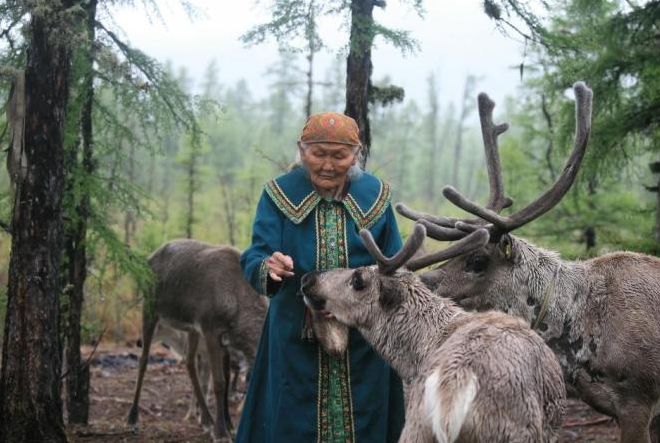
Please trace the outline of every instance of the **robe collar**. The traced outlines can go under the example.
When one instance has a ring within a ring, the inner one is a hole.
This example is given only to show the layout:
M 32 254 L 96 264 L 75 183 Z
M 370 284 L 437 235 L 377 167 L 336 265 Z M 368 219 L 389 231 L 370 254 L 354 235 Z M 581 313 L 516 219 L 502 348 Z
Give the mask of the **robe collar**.
M 323 199 L 313 187 L 306 171 L 301 167 L 296 167 L 291 171 L 267 183 L 265 189 L 269 196 L 286 217 L 290 219 L 294 224 L 300 224 L 314 209 Z M 390 186 L 373 175 L 363 172 L 358 178 L 350 181 L 345 195 L 340 201 L 360 229 L 364 228 L 368 229 L 376 223 L 384 213 L 390 203 L 391 195 Z

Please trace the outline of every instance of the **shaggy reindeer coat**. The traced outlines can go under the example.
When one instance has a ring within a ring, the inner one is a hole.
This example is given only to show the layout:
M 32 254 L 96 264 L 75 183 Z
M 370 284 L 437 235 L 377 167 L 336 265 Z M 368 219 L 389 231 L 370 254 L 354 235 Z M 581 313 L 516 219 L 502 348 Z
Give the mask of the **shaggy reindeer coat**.
M 439 297 L 432 293 L 410 272 L 399 272 L 392 276 L 379 275 L 372 266 L 355 270 L 334 270 L 322 273 L 310 273 L 303 280 L 304 292 L 309 304 L 316 309 L 328 309 L 343 323 L 356 327 L 373 346 L 398 372 L 406 384 L 408 395 L 406 423 L 400 443 L 429 443 L 433 442 L 468 443 L 555 443 L 564 410 L 565 390 L 559 363 L 547 345 L 521 319 L 495 312 L 468 314 L 448 299 Z
M 298 168 L 268 183 L 259 203 L 253 227 L 252 245 L 244 252 L 241 261 L 245 275 L 258 292 L 272 296 L 237 436 L 237 443 L 358 441 L 380 443 L 397 441 L 404 422 L 404 406 L 401 381 L 395 373 L 372 349 L 356 330 L 351 330 L 347 359 L 331 358 L 319 348 L 318 343 L 301 340 L 305 307 L 298 291 L 302 275 L 309 271 L 343 267 L 352 268 L 372 264 L 374 260 L 362 244 L 358 232 L 360 228 L 370 229 L 383 251 L 392 255 L 401 248 L 401 240 L 390 202 L 389 186 L 367 173 L 349 184 L 348 192 L 341 202 L 325 201 L 314 190 L 303 168 Z M 295 276 L 277 287 L 267 280 L 267 267 L 265 261 L 276 250 L 293 257 Z

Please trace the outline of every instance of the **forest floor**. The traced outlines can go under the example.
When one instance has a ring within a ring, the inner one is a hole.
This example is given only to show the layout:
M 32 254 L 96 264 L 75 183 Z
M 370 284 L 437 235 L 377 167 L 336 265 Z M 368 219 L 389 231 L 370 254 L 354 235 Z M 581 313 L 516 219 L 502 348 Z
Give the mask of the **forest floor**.
M 69 426 L 67 432 L 71 443 L 112 442 L 195 442 L 212 442 L 210 438 L 195 421 L 183 421 L 193 394 L 184 364 L 178 361 L 175 355 L 163 346 L 157 344 L 152 347 L 151 360 L 147 370 L 141 396 L 139 424 L 136 429 L 127 425 L 126 420 L 132 402 L 137 374 L 137 364 L 141 348 L 115 345 L 102 345 L 95 351 L 91 361 L 90 414 L 89 426 L 80 427 Z M 560 442 L 617 442 L 618 427 L 612 419 L 597 413 L 581 401 L 570 399 L 568 405 L 567 412 L 561 434 Z M 238 404 L 231 404 L 231 412 L 234 424 L 238 422 Z M 89 355 L 92 349 L 85 349 L 83 353 Z

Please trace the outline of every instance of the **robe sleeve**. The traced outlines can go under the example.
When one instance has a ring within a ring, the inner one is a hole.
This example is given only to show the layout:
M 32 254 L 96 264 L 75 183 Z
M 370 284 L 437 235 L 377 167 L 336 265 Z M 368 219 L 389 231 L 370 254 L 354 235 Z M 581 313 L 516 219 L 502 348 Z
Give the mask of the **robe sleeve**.
M 394 212 L 390 203 L 384 214 L 385 220 L 384 234 L 381 237 L 383 243 L 378 245 L 385 256 L 390 257 L 396 254 L 401 249 L 402 245 L 401 235 L 400 234 Z
M 278 209 L 267 194 L 263 192 L 258 205 L 252 231 L 252 244 L 242 253 L 240 261 L 242 270 L 245 278 L 259 294 L 271 296 L 279 289 L 280 283 L 272 280 L 268 275 L 267 260 L 273 252 L 281 250 L 283 220 L 283 215 Z

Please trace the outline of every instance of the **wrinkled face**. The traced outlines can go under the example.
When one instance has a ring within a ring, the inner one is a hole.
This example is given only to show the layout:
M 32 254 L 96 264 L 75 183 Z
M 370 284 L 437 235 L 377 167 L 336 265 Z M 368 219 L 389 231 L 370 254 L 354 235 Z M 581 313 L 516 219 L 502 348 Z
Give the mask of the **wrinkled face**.
M 473 252 L 454 258 L 436 269 L 423 273 L 420 278 L 424 284 L 440 296 L 452 299 L 465 309 L 483 311 L 491 309 L 496 309 L 508 313 L 526 316 L 527 311 L 525 291 L 516 286 L 515 272 L 517 259 L 515 249 L 511 237 L 505 236 L 496 244 L 491 243 Z
M 343 187 L 349 170 L 357 161 L 357 152 L 355 147 L 349 145 L 334 143 L 314 143 L 300 146 L 300 155 L 303 163 L 309 172 L 311 180 L 315 187 L 323 191 L 334 191 Z
M 379 274 L 376 265 L 354 269 L 338 269 L 322 272 L 311 272 L 304 275 L 301 282 L 301 288 L 307 305 L 311 308 L 317 310 L 326 310 L 333 314 L 340 322 L 352 327 L 369 327 L 374 315 L 376 315 L 391 304 L 393 278 Z

